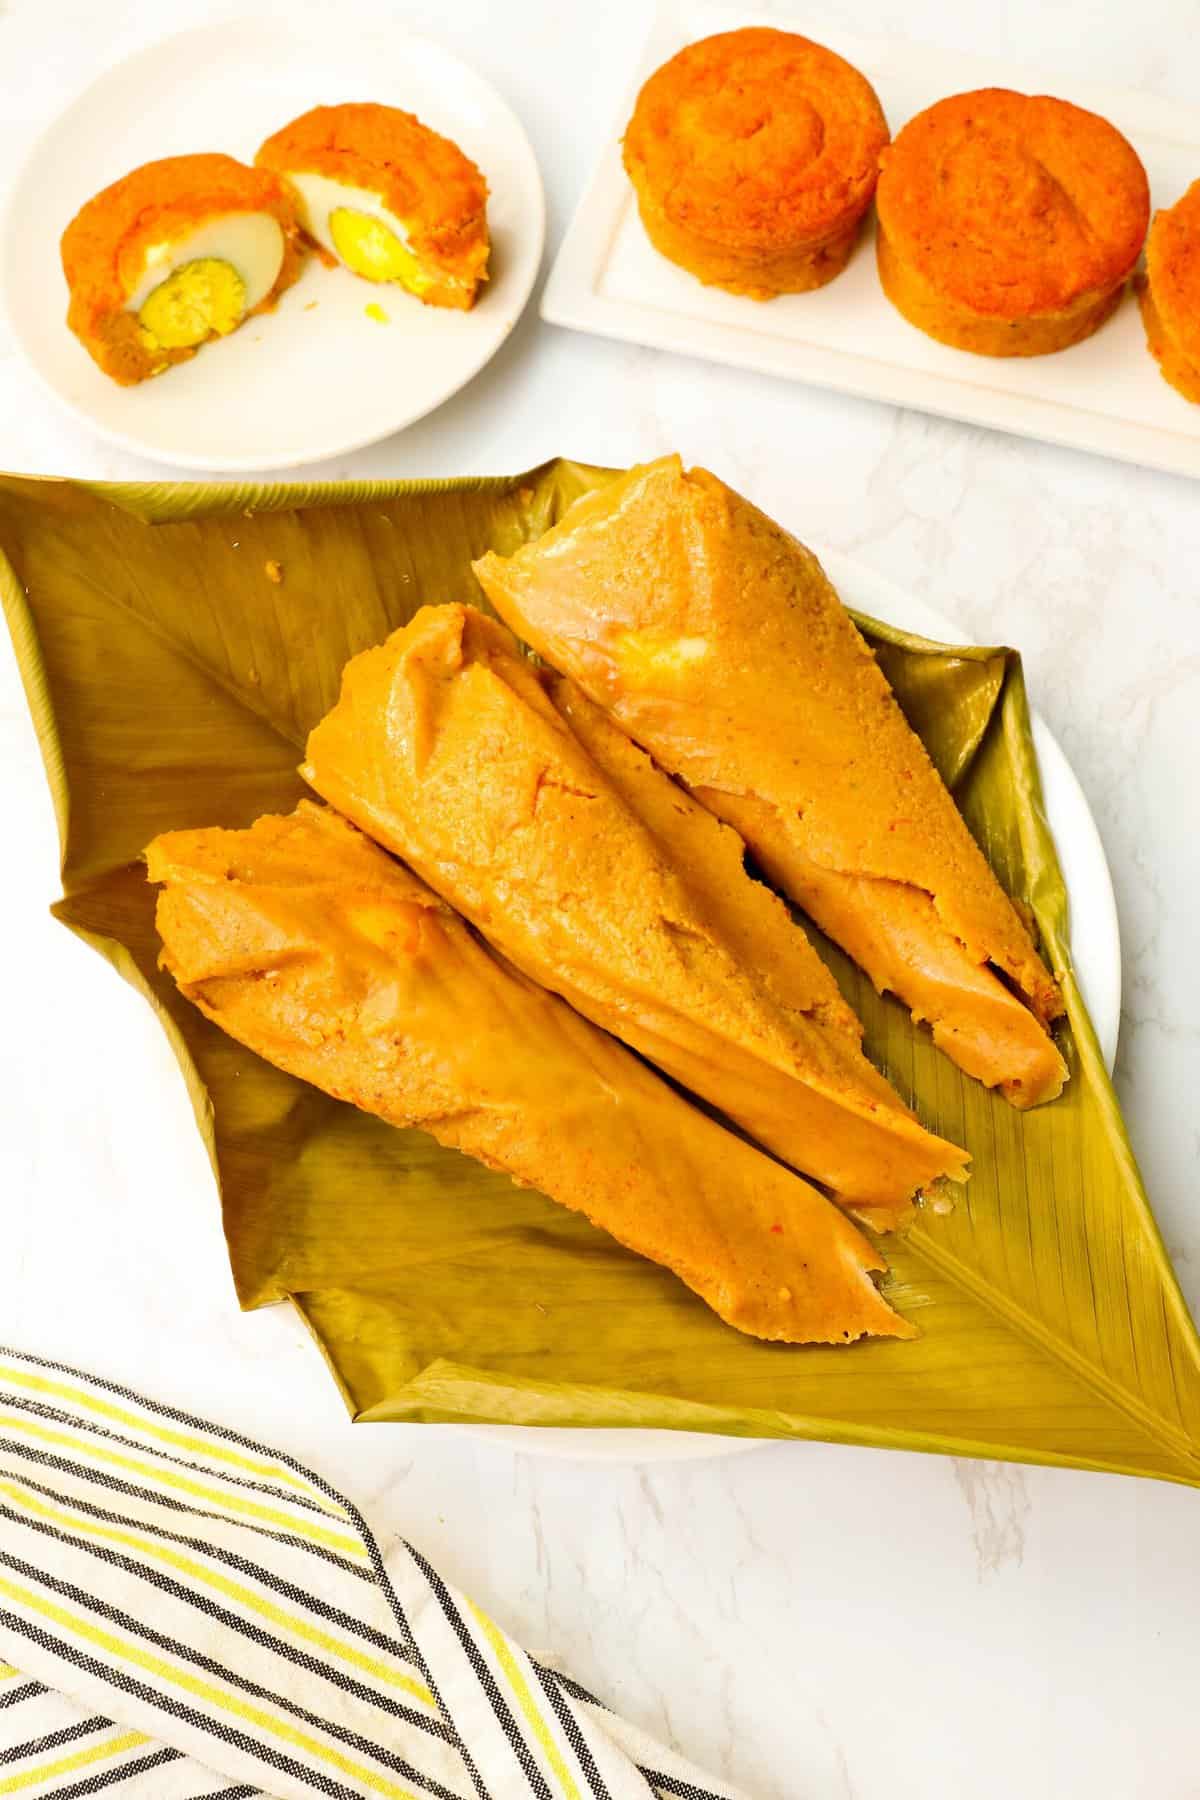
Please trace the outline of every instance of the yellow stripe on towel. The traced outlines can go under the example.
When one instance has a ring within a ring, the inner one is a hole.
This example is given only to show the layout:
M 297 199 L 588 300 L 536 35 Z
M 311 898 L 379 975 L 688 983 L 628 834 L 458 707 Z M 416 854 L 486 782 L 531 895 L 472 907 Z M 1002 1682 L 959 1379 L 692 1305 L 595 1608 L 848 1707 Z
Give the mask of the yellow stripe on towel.
M 399 1787 L 387 1777 L 335 1749 L 260 1706 L 240 1698 L 237 1694 L 188 1670 L 177 1668 L 163 1657 L 71 1611 L 56 1602 L 0 1574 L 0 1594 L 52 1623 L 70 1638 L 90 1644 L 114 1661 L 137 1667 L 165 1685 L 193 1696 L 203 1704 L 231 1715 L 311 1758 L 334 1769 L 387 1800 L 418 1800 L 410 1789 Z
M 439 1705 L 429 1689 L 392 1662 L 377 1658 L 272 1602 L 249 1587 L 166 1545 L 140 1536 L 135 1530 L 100 1524 L 27 1493 L 20 1485 L 0 1478 L 0 1493 L 28 1512 L 71 1531 L 117 1543 L 136 1554 L 163 1563 L 254 1612 L 286 1634 L 311 1645 L 377 1680 L 380 1684 L 400 1688 L 436 1713 Z
M 129 1410 L 73 1385 L 0 1363 L 0 1382 L 64 1400 L 98 1416 L 140 1431 L 176 1448 L 194 1454 L 201 1454 L 265 1479 L 295 1487 L 332 1516 L 346 1518 L 345 1509 L 331 1502 L 307 1480 L 283 1466 L 254 1459 L 208 1436 L 190 1433 L 155 1423 L 144 1414 Z
M 146 1735 L 136 1731 L 130 1731 L 118 1737 L 23 1771 L 0 1781 L 0 1795 L 8 1795 L 72 1772 L 107 1760 L 150 1741 Z
M 495 1623 L 472 1602 L 468 1601 L 467 1605 L 491 1647 L 521 1710 L 545 1753 L 552 1770 L 568 1800 L 581 1800 L 578 1788 L 565 1762 L 548 1722 L 537 1701 L 505 1635 Z
M 361 1561 L 368 1557 L 361 1541 L 284 1512 L 205 1485 L 159 1465 L 148 1464 L 126 1454 L 84 1441 L 76 1434 L 53 1431 L 21 1415 L 0 1414 L 0 1429 L 19 1432 L 68 1451 L 77 1458 L 83 1457 L 119 1468 L 136 1475 L 151 1486 L 168 1488 L 205 1501 L 215 1507 L 320 1544 L 342 1555 Z

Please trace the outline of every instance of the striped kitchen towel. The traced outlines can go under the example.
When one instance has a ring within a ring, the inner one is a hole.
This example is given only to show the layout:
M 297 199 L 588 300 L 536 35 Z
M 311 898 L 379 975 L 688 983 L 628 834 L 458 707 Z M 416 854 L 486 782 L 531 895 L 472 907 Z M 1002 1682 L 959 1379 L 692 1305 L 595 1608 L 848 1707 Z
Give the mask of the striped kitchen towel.
M 533 1659 L 474 1603 L 450 1587 L 413 1547 L 398 1541 L 385 1553 L 356 1507 L 289 1456 L 75 1370 L 10 1351 L 0 1351 L 0 1796 L 71 1800 L 106 1792 L 121 1800 L 368 1800 L 645 1800 L 653 1794 L 687 1800 L 739 1800 L 610 1712 L 577 1684 Z

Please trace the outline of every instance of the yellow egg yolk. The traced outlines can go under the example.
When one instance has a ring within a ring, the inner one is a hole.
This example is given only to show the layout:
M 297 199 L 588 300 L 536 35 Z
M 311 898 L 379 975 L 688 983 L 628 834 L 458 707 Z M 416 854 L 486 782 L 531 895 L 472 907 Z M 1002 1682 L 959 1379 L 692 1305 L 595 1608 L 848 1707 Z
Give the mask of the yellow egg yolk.
M 617 638 L 616 647 L 620 675 L 629 686 L 653 685 L 655 679 L 681 675 L 709 655 L 709 646 L 706 638 L 694 636 L 668 636 L 648 631 L 630 631 Z
M 329 214 L 329 231 L 340 259 L 355 274 L 376 282 L 398 282 L 409 291 L 418 295 L 430 285 L 430 278 L 422 269 L 413 252 L 382 222 L 352 208 L 340 207 Z
M 226 336 L 240 324 L 245 312 L 246 284 L 231 263 L 215 258 L 201 258 L 181 264 L 149 294 L 137 316 L 153 348 L 192 348 L 204 342 L 213 333 Z

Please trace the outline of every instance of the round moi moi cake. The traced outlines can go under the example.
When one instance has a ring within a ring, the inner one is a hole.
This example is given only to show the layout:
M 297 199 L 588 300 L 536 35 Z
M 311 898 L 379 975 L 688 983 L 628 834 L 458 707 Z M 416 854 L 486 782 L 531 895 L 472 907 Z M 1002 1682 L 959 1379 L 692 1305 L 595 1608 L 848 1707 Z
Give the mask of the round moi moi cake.
M 1195 182 L 1174 206 L 1156 213 L 1147 241 L 1146 270 L 1139 296 L 1148 345 L 1159 364 L 1162 376 L 1188 400 L 1200 403 L 1200 181 Z
M 1105 119 L 1064 101 L 996 88 L 945 98 L 913 118 L 883 153 L 877 194 L 879 274 L 885 293 L 906 319 L 930 336 L 953 347 L 992 356 L 1031 356 L 1059 350 L 1090 336 L 1112 313 L 1138 258 L 1150 216 L 1146 170 L 1128 141 Z
M 880 102 L 867 80 L 843 57 L 801 36 L 770 28 L 749 28 L 718 34 L 688 46 L 659 68 L 642 87 L 623 140 L 624 163 L 637 195 L 642 222 L 652 243 L 662 254 L 706 283 L 760 300 L 821 287 L 844 269 L 875 188 L 879 155 L 889 136 Z
M 295 119 L 264 142 L 255 163 L 282 176 L 293 195 L 304 230 L 328 262 L 337 261 L 357 275 L 375 283 L 396 283 L 429 305 L 469 310 L 487 273 L 489 242 L 486 213 L 488 186 L 478 167 L 454 144 L 405 111 L 378 104 L 362 103 L 318 107 Z
M 272 306 L 299 273 L 302 249 L 293 206 L 278 178 L 221 154 L 197 154 L 169 158 L 142 165 L 89 200 L 66 229 L 61 240 L 62 263 L 70 293 L 67 323 L 104 373 L 122 385 L 133 385 L 189 358 L 207 341 L 230 334 L 248 317 Z

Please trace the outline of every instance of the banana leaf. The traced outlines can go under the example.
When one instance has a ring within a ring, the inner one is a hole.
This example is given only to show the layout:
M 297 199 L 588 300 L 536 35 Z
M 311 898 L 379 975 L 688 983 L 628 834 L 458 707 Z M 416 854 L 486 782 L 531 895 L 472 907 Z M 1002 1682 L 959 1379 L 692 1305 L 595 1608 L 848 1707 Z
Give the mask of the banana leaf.
M 947 649 L 862 620 L 900 697 L 1006 887 L 1033 918 L 1066 986 L 1069 1086 L 1060 1101 L 1022 1115 L 963 1076 L 829 945 L 820 946 L 866 1026 L 867 1049 L 935 1131 L 971 1149 L 975 1171 L 963 1198 L 888 1243 L 890 1296 L 922 1329 L 917 1341 L 801 1349 L 756 1343 L 726 1327 L 668 1273 L 629 1254 L 578 1217 L 414 1133 L 398 1133 L 269 1067 L 204 1021 L 158 969 L 152 898 L 139 853 L 164 828 L 247 824 L 262 811 L 289 811 L 304 791 L 295 770 L 307 731 L 335 699 L 343 662 L 405 621 L 422 602 L 481 600 L 469 563 L 487 547 L 508 550 L 545 529 L 572 499 L 611 473 L 559 460 L 516 479 L 227 487 L 0 479 L 0 585 L 61 826 L 63 895 L 53 910 L 145 994 L 171 1038 L 213 1163 L 237 1294 L 246 1308 L 288 1300 L 308 1323 L 355 1419 L 681 1428 L 762 1437 L 799 1437 L 1129 1472 L 1200 1485 L 1200 1345 L 1159 1236 L 1070 962 L 1067 894 L 1043 813 L 1019 658 L 1005 648 Z

